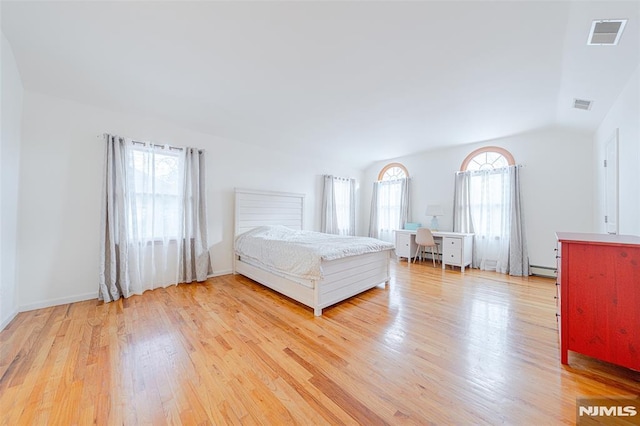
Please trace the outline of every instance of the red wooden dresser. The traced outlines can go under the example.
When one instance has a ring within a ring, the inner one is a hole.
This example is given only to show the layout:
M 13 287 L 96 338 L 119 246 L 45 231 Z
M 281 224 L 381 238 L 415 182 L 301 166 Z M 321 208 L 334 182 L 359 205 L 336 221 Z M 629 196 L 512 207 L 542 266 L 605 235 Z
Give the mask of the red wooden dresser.
M 602 234 L 590 234 L 558 232 L 558 295 L 560 311 L 559 329 L 561 344 L 561 363 L 568 364 L 568 351 L 573 351 L 608 362 L 636 370 L 640 370 L 640 237 Z

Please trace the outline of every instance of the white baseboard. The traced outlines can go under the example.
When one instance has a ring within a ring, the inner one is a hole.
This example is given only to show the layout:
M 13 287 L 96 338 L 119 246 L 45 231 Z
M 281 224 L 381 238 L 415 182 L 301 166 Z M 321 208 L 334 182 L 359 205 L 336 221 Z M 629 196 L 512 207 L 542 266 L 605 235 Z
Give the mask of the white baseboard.
M 4 330 L 5 327 L 16 317 L 19 312 L 18 310 L 14 310 L 14 311 L 10 313 L 7 317 L 0 322 L 0 331 Z
M 0 324 L 1 325 L 0 330 L 13 319 L 18 312 L 22 312 L 45 308 L 71 303 L 95 299 L 99 298 L 97 290 L 96 292 L 87 293 L 78 295 L 54 299 L 51 299 L 20 306 L 13 316 L 8 319 Z M 217 271 L 214 273 L 207 276 L 209 278 L 232 274 L 232 270 L 224 270 L 222 271 Z
M 22 312 L 45 308 L 71 303 L 89 300 L 98 298 L 98 291 L 95 292 L 87 293 L 79 295 L 47 300 L 20 306 L 18 311 Z
M 530 273 L 533 275 L 547 277 L 552 278 L 556 278 L 557 276 L 556 268 L 541 266 L 534 265 L 530 265 Z
M 228 270 L 217 271 L 207 276 L 207 278 L 211 278 L 225 275 L 229 275 L 233 273 L 232 269 Z

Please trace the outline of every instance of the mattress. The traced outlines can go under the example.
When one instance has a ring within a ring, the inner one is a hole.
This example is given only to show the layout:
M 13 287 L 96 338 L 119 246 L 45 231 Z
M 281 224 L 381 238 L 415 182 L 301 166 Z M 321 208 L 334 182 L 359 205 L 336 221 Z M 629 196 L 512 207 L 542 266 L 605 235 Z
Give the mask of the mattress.
M 323 277 L 322 268 L 322 262 L 369 253 L 393 249 L 394 244 L 372 238 L 366 237 L 342 236 L 310 231 L 298 231 L 282 226 L 260 226 L 237 236 L 235 243 L 235 252 L 242 258 L 255 265 L 263 265 L 273 270 L 282 272 L 295 277 L 312 280 L 318 280 Z

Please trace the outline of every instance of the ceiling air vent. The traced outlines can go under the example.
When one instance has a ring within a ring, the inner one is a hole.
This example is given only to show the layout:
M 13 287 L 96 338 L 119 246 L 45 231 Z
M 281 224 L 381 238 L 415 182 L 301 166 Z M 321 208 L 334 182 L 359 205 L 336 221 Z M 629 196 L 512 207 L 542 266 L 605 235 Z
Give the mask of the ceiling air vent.
M 628 20 L 595 20 L 592 24 L 587 43 L 589 45 L 617 45 L 627 21 Z
M 574 99 L 574 102 L 573 107 L 577 109 L 586 110 L 590 110 L 593 102 L 588 100 L 578 99 Z

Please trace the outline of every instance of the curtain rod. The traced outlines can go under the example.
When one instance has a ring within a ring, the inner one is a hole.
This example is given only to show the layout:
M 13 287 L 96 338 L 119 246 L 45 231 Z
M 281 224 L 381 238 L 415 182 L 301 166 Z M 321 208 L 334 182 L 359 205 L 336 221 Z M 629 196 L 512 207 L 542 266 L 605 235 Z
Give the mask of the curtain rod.
M 141 141 L 131 140 L 132 143 L 141 145 L 146 146 L 148 145 L 154 147 L 164 149 L 167 147 L 171 150 L 177 150 L 181 151 L 185 148 L 168 145 L 166 145 L 154 144 L 150 142 L 145 142 Z M 110 135 L 106 133 L 101 134 L 103 135 L 97 135 L 97 138 L 102 139 L 107 135 L 112 136 L 116 136 L 114 135 Z
M 158 148 L 165 149 L 166 146 L 170 150 L 179 150 L 181 151 L 185 148 L 180 147 L 176 147 L 169 145 L 162 145 L 132 140 L 131 142 L 134 144 L 138 144 L 140 145 L 147 146 L 147 144 L 150 146 Z
M 473 173 L 474 172 L 484 172 L 495 173 L 499 172 L 504 169 L 507 169 L 512 166 L 516 168 L 526 168 L 526 165 L 522 164 L 516 164 L 514 165 L 510 165 L 505 167 L 501 167 L 492 169 L 474 170 L 460 171 L 456 171 L 455 174 L 461 174 L 469 172 Z
M 326 174 L 322 176 L 330 177 L 335 179 L 348 181 L 353 180 L 355 180 L 355 178 L 347 177 L 341 177 L 329 174 Z

